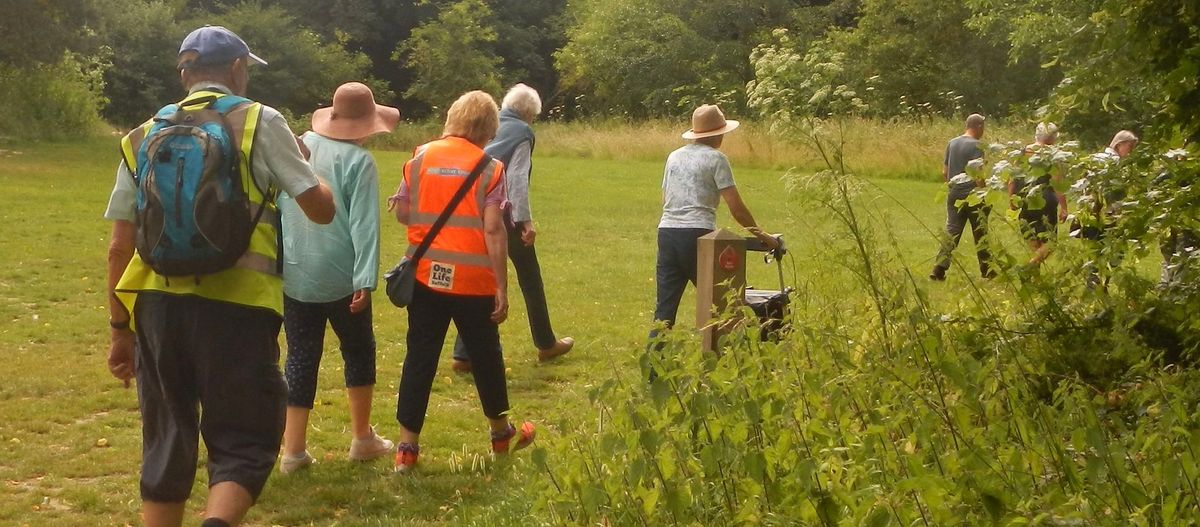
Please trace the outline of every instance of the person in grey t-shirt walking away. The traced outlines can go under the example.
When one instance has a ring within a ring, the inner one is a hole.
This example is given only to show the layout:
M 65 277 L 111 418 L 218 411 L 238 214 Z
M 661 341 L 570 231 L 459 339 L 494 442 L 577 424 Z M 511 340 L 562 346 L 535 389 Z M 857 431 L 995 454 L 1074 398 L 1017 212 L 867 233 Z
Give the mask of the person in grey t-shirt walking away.
M 663 213 L 659 225 L 656 275 L 657 299 L 654 320 L 670 328 L 674 324 L 680 301 L 688 282 L 695 284 L 697 272 L 697 239 L 716 229 L 716 211 L 722 197 L 728 205 L 733 218 L 770 248 L 778 247 L 778 241 L 758 228 L 751 213 L 744 203 L 735 185 L 729 161 L 719 150 L 724 135 L 739 127 L 739 121 L 727 120 L 716 105 L 702 105 L 694 111 L 692 119 L 693 128 L 681 135 L 692 142 L 672 152 L 667 159 L 662 186 L 663 192 Z M 657 327 L 649 334 L 652 342 L 660 331 Z
M 952 254 L 959 242 L 966 224 L 970 222 L 981 273 L 985 279 L 996 276 L 989 266 L 990 254 L 984 241 L 987 235 L 987 218 L 991 209 L 986 203 L 970 204 L 965 201 L 973 189 L 983 186 L 983 181 L 966 175 L 968 162 L 984 157 L 979 144 L 984 133 L 985 117 L 979 114 L 971 114 L 966 121 L 966 129 L 962 135 L 951 140 L 947 146 L 944 163 L 943 176 L 948 185 L 946 235 L 929 278 L 941 282 L 951 264 Z

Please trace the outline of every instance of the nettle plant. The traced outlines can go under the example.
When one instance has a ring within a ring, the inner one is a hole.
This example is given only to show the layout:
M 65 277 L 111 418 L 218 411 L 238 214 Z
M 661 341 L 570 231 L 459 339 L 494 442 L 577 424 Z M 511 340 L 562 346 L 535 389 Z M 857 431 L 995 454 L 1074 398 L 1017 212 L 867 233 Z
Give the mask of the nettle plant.
M 596 414 L 571 418 L 560 426 L 576 432 L 548 449 L 535 449 L 531 460 L 546 477 L 534 503 L 539 517 L 552 525 L 1200 525 L 1200 374 L 1166 362 L 1146 337 L 1147 308 L 1161 291 L 1132 271 L 1105 290 L 1084 288 L 1076 271 L 1046 271 L 1037 276 L 1010 271 L 988 285 L 967 280 L 957 304 L 931 303 L 925 283 L 903 265 L 884 218 L 859 199 L 872 185 L 852 175 L 842 154 L 838 117 L 829 106 L 857 104 L 852 90 L 839 88 L 835 63 L 762 48 L 755 52 L 756 79 L 749 98 L 779 133 L 814 148 L 827 164 L 817 175 L 785 178 L 798 197 L 825 210 L 834 226 L 823 240 L 827 253 L 810 271 L 824 277 L 793 302 L 789 334 L 773 343 L 759 340 L 752 313 L 742 307 L 724 315 L 736 328 L 720 340 L 720 353 L 704 351 L 690 331 L 666 332 L 661 352 L 633 349 L 641 369 L 636 376 L 616 371 L 589 393 Z M 1007 174 L 1033 175 L 1064 165 L 1063 180 L 1073 184 L 1092 161 L 1065 148 L 1029 155 L 1004 146 L 1000 152 L 1009 165 L 990 175 L 995 196 Z M 1152 233 L 1192 226 L 1191 220 L 1153 215 L 1143 201 L 1127 198 L 1112 238 L 1124 238 L 1137 227 L 1146 229 L 1140 241 L 1119 242 L 1147 246 Z M 1152 196 L 1158 208 L 1188 209 L 1194 189 L 1170 178 L 1120 176 L 1130 196 Z M 1195 168 L 1193 156 L 1144 156 L 1115 166 L 1118 173 L 1148 166 L 1176 175 Z

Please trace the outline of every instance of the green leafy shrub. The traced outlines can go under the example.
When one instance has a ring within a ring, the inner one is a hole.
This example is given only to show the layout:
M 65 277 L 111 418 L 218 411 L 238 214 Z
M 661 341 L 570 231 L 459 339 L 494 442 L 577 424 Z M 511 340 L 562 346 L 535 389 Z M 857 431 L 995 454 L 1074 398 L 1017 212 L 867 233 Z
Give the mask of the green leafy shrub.
M 1196 355 L 1197 290 L 1191 271 L 1196 248 L 1183 243 L 1165 256 L 1173 274 L 1157 282 L 1146 277 L 1138 263 L 1150 254 L 1155 236 L 1194 233 L 1196 153 L 1193 146 L 1106 166 L 1102 176 L 1095 157 L 1065 149 L 1033 153 L 1001 147 L 995 176 L 969 199 L 1006 207 L 1008 198 L 999 194 L 1009 177 L 1064 170 L 1062 185 L 1108 178 L 1124 190 L 1119 216 L 1105 218 L 1106 237 L 1089 245 L 1068 240 L 1056 256 L 1068 265 L 1035 273 L 1021 258 L 992 243 L 1001 276 L 989 283 L 966 282 L 957 305 L 939 309 L 928 302 L 922 281 L 901 265 L 884 218 L 855 198 L 871 184 L 854 176 L 846 157 L 846 118 L 862 101 L 844 84 L 833 56 L 809 55 L 799 71 L 783 55 L 759 52 L 755 60 L 760 75 L 749 101 L 774 123 L 773 131 L 811 146 L 825 166 L 813 176 L 791 176 L 786 183 L 826 211 L 836 227 L 822 234 L 827 255 L 808 271 L 821 277 L 821 287 L 806 288 L 793 304 L 790 335 L 777 342 L 759 342 L 754 324 L 740 324 L 721 340 L 720 355 L 702 351 L 693 335 L 670 333 L 662 353 L 641 353 L 642 377 L 655 370 L 656 380 L 628 382 L 617 376 L 591 391 L 597 417 L 564 426 L 595 431 L 534 452 L 533 461 L 547 476 L 537 507 L 554 524 L 624 525 L 1197 525 L 1200 519 L 1200 393 L 1188 365 Z M 726 322 L 752 320 L 752 312 L 726 313 Z M 1088 269 L 1094 269 L 1104 285 L 1088 285 Z M 778 71 L 799 82 L 771 82 Z M 1080 222 L 1096 222 L 1083 206 Z M 810 104 L 787 104 L 803 96 Z
M 813 272 L 849 278 L 846 288 L 811 288 L 794 307 L 791 335 L 777 343 L 759 342 L 753 323 L 725 336 L 721 355 L 701 351 L 692 335 L 674 333 L 662 353 L 641 356 L 643 379 L 651 367 L 660 375 L 654 382 L 625 381 L 617 374 L 590 393 L 597 417 L 564 425 L 593 433 L 577 434 L 549 450 L 535 450 L 532 461 L 547 474 L 537 509 L 554 524 L 673 525 L 1188 525 L 1197 522 L 1200 438 L 1194 372 L 1161 366 L 1131 322 L 1143 314 L 1135 291 L 1116 299 L 1076 285 L 1076 273 L 1027 277 L 1011 268 L 995 285 L 969 284 L 957 309 L 939 312 L 926 301 L 923 289 L 876 241 L 883 220 L 848 205 L 858 183 L 846 173 L 832 172 L 792 182 L 813 192 L 842 227 L 828 239 L 837 261 Z
M 103 127 L 98 114 L 105 101 L 100 95 L 103 85 L 101 73 L 106 65 L 72 53 L 67 53 L 56 63 L 17 67 L 0 64 L 0 117 L 0 136 L 31 140 L 54 140 L 83 137 L 95 134 Z

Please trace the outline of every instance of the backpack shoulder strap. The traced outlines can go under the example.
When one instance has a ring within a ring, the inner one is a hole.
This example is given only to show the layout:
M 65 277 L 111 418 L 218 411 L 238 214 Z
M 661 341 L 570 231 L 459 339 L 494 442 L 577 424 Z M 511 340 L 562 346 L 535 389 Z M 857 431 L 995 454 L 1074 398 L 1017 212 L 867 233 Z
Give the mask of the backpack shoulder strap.
M 258 104 L 247 98 L 235 95 L 223 94 L 211 103 L 211 108 L 223 114 L 228 114 L 236 108 L 249 104 Z
M 136 176 L 137 168 L 137 155 L 140 148 L 148 133 L 155 122 L 155 119 L 150 119 L 133 129 L 122 137 L 120 144 L 121 155 L 129 171 Z
M 138 155 L 142 148 L 145 140 L 154 126 L 160 121 L 168 118 L 178 112 L 178 104 L 168 104 L 162 108 L 151 118 L 132 130 L 122 137 L 120 147 L 122 158 L 131 174 L 136 178 L 138 167 Z

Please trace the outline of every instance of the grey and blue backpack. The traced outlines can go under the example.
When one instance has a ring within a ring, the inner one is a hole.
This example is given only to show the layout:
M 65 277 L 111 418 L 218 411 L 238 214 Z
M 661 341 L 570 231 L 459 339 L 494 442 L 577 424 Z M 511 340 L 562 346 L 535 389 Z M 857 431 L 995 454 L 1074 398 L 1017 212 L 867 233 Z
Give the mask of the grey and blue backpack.
M 252 217 L 246 184 L 255 184 L 252 178 L 241 175 L 240 151 L 226 117 L 235 108 L 252 103 L 248 99 L 231 95 L 208 95 L 165 106 L 157 113 L 136 154 L 136 248 L 143 261 L 157 273 L 166 276 L 197 276 L 214 273 L 233 267 L 249 246 L 251 235 L 260 217 Z M 257 216 L 261 216 L 266 207 L 258 207 Z

